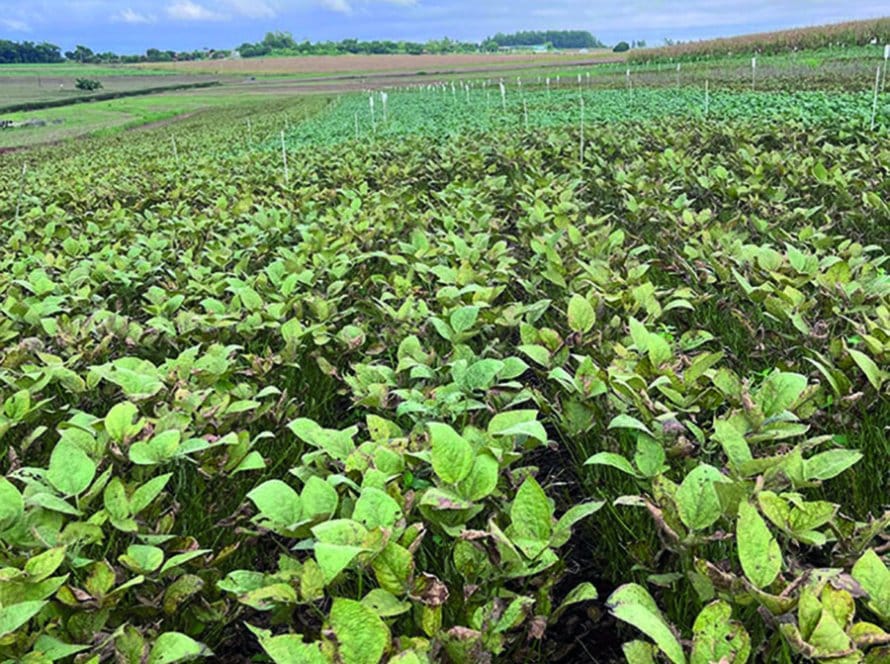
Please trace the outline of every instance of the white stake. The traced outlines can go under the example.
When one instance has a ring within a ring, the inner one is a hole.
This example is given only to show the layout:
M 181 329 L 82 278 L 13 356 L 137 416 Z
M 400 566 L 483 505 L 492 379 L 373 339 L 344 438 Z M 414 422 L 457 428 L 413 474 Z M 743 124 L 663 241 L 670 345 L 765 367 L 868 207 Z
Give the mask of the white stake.
M 248 135 L 251 146 L 253 145 L 253 135 L 251 119 L 248 117 L 247 119 Z
M 880 65 L 877 69 L 874 89 L 873 104 L 871 119 L 870 129 L 875 130 L 878 98 L 879 87 L 881 74 L 881 69 Z
M 375 133 L 376 131 L 375 104 L 373 95 L 369 97 L 370 113 L 372 124 L 372 129 Z
M 756 91 L 756 76 L 757 60 L 756 56 L 752 58 L 752 64 L 751 62 L 752 70 L 752 91 Z
M 525 130 L 528 131 L 529 129 L 529 119 L 527 102 L 525 98 L 523 98 L 523 104 L 524 120 Z
M 506 111 L 506 90 L 502 81 L 499 85 L 500 89 L 500 92 L 502 100 L 502 108 L 505 113 Z
M 680 80 L 681 70 L 681 63 L 677 63 L 676 76 L 677 86 L 679 89 L 681 78 Z
M 890 44 L 884 44 L 884 73 L 881 79 L 881 92 L 884 92 L 884 87 L 887 82 L 887 65 L 890 64 Z
M 383 122 L 386 123 L 388 119 L 388 111 L 387 113 L 388 105 L 388 94 L 385 92 L 381 92 L 381 96 L 383 112 Z

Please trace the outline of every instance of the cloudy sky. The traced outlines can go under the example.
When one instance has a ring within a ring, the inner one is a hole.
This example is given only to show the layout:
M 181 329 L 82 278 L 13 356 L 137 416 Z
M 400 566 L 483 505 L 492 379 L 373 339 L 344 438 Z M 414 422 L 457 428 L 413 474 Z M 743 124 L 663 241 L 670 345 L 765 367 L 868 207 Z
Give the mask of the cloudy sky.
M 887 0 L 859 0 L 855 2 L 820 0 L 629 0 L 606 2 L 598 0 L 101 0 L 0 0 L 0 39 L 51 41 L 66 50 L 82 43 L 96 50 L 136 53 L 151 47 L 180 50 L 208 47 L 231 47 L 246 41 L 257 41 L 269 30 L 289 31 L 298 39 L 320 40 L 349 38 L 422 40 L 445 37 L 477 41 L 498 31 L 508 32 L 525 29 L 588 29 L 608 44 L 623 40 L 646 39 L 652 46 L 667 38 L 685 40 L 878 16 L 890 13 Z

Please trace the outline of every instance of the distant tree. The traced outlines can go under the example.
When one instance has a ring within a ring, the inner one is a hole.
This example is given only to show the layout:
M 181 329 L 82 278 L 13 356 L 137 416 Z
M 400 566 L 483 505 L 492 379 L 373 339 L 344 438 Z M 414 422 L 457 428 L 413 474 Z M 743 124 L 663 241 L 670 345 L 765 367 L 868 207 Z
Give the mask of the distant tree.
M 622 41 L 615 45 L 615 46 L 612 50 L 617 53 L 626 52 L 630 50 L 630 45 L 626 41 Z
M 297 45 L 290 32 L 268 32 L 264 38 L 262 44 L 267 47 L 272 51 L 278 50 L 283 51 L 291 50 L 295 49 Z
M 94 62 L 96 59 L 94 52 L 88 47 L 81 45 L 77 45 L 74 51 L 69 51 L 65 53 L 65 57 L 67 60 L 79 62 L 80 64 Z
M 78 78 L 75 83 L 75 87 L 79 90 L 86 91 L 95 91 L 103 88 L 102 83 L 98 80 L 82 78 Z
M 37 44 L 26 41 L 21 43 L 5 40 L 0 40 L 0 64 L 35 63 L 56 63 L 64 61 L 58 46 L 45 42 Z
M 572 31 L 565 31 L 523 31 L 507 35 L 500 33 L 487 39 L 496 43 L 500 46 L 508 47 L 523 46 L 532 46 L 550 44 L 555 48 L 563 49 L 599 48 L 605 46 L 589 32 L 576 30 Z
M 424 46 L 420 43 L 410 42 L 404 42 L 402 46 L 405 53 L 413 55 L 419 55 L 423 54 L 424 50 Z

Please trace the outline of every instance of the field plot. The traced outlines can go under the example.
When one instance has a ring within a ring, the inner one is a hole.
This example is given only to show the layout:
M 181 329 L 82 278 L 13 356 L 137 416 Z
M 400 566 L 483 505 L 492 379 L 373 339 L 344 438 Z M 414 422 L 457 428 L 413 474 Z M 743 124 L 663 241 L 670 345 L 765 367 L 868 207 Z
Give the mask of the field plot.
M 885 95 L 819 92 L 778 93 L 583 87 L 579 90 L 455 83 L 414 91 L 258 101 L 210 110 L 177 124 L 3 155 L 0 170 L 0 437 L 6 449 L 0 458 L 0 659 L 168 664 L 187 660 L 329 664 L 535 662 L 798 662 L 881 664 L 890 657 L 890 472 L 890 205 L 890 109 Z
M 247 103 L 240 95 L 234 94 L 232 90 L 209 93 L 204 90 L 198 92 L 188 92 L 135 97 L 4 115 L 4 119 L 35 123 L 31 126 L 0 131 L 0 150 L 62 141 L 90 134 L 110 133 L 126 129 L 134 129 L 144 125 L 181 118 L 199 111 L 222 107 L 237 108 Z
M 142 70 L 131 67 L 121 67 L 81 65 L 1 65 L 0 70 L 0 108 L 17 104 L 48 101 L 88 99 L 91 95 L 75 88 L 76 79 L 81 78 L 99 79 L 104 87 L 96 93 L 124 92 L 151 88 L 207 82 L 215 79 L 210 76 L 178 75 L 171 72 L 156 71 L 148 68 Z
M 508 69 L 512 67 L 542 65 L 548 66 L 571 63 L 591 63 L 605 61 L 624 60 L 625 56 L 607 51 L 594 51 L 588 53 L 568 52 L 564 53 L 524 54 L 459 54 L 320 56 L 255 58 L 221 60 L 208 62 L 198 61 L 153 65 L 173 72 L 186 73 L 277 75 L 310 75 L 319 76 L 393 73 L 412 74 L 423 73 L 432 74 L 445 72 Z

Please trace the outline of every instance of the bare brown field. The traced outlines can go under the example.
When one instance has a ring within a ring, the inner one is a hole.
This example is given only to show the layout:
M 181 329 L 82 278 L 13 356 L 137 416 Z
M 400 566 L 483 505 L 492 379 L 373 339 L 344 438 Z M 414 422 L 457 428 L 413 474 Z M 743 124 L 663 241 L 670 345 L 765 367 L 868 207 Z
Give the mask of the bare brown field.
M 442 73 L 514 67 L 524 65 L 548 66 L 575 63 L 592 63 L 613 60 L 624 56 L 607 50 L 584 52 L 566 52 L 555 54 L 456 54 L 434 55 L 365 55 L 305 56 L 239 59 L 156 64 L 149 65 L 154 69 L 161 68 L 183 73 L 226 75 L 264 75 L 327 76 L 336 74 L 389 73 Z

